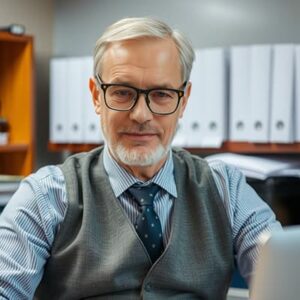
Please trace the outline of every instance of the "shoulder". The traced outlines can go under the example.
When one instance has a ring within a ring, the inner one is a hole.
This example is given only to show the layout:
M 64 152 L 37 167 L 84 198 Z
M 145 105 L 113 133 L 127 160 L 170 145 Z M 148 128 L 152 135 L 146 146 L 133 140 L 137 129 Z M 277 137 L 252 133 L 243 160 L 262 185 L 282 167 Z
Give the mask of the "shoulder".
M 244 174 L 236 167 L 232 165 L 226 163 L 220 160 L 207 160 L 208 164 L 212 171 L 217 182 L 221 180 L 230 183 L 231 183 L 235 180 L 244 178 Z
M 176 147 L 173 147 L 172 150 L 173 157 L 178 160 L 182 164 L 191 162 L 202 163 L 206 161 L 199 156 L 191 154 L 190 152 L 184 149 Z
M 174 148 L 173 153 L 175 164 L 177 164 L 177 169 L 181 168 L 180 171 L 186 168 L 188 173 L 189 179 L 194 180 L 200 183 L 204 176 L 209 179 L 217 191 L 225 207 L 230 219 L 232 219 L 238 197 L 238 196 L 245 185 L 247 185 L 245 177 L 241 171 L 237 168 L 220 160 L 208 160 L 192 154 L 185 150 L 179 148 Z
M 100 146 L 87 152 L 82 152 L 74 154 L 68 157 L 60 166 L 62 168 L 73 165 L 76 167 L 78 167 L 78 165 L 83 164 L 87 162 L 91 162 L 92 160 L 97 159 L 102 152 L 103 152 L 104 146 Z
M 207 163 L 204 159 L 185 150 L 180 148 L 173 148 L 172 151 L 173 159 L 174 163 L 175 171 L 185 176 L 190 180 L 196 181 L 198 182 L 202 181 L 202 179 L 210 173 L 210 170 Z
M 60 169 L 56 166 L 48 166 L 40 169 L 36 172 L 26 177 L 20 184 L 18 189 L 10 199 L 3 212 L 3 219 L 14 228 L 20 228 L 29 233 L 33 231 L 43 239 L 40 235 L 42 234 L 49 244 L 51 244 L 58 226 L 63 221 L 68 205 L 65 190 L 64 177 Z
M 33 188 L 39 189 L 43 194 L 47 193 L 51 190 L 56 189 L 63 189 L 65 180 L 64 181 L 64 176 L 61 170 L 58 166 L 54 165 L 51 165 L 40 168 L 39 170 L 25 178 L 24 181 L 25 183 L 29 183 L 31 184 Z
M 250 187 L 247 183 L 245 175 L 236 167 L 230 164 L 228 164 L 220 160 L 208 160 L 208 164 L 212 171 L 213 176 L 217 187 L 222 199 L 226 206 L 230 206 L 233 210 L 236 205 L 237 201 L 242 192 L 246 188 Z
M 240 170 L 235 167 L 231 165 L 227 164 L 220 160 L 207 160 L 199 156 L 191 154 L 191 153 L 183 149 L 179 148 L 173 148 L 172 151 L 175 159 L 182 167 L 185 165 L 191 170 L 196 173 L 203 172 L 205 169 L 208 173 L 211 172 L 216 182 L 222 181 L 228 183 L 228 184 L 237 179 L 243 178 L 244 176 Z
M 220 160 L 208 160 L 208 164 L 212 172 L 213 176 L 217 189 L 224 204 L 226 209 L 231 211 L 230 215 L 232 215 L 235 206 L 239 195 L 244 186 L 248 186 L 246 179 L 244 175 L 239 169 L 232 165 L 226 163 Z
M 20 190 L 19 195 L 22 194 L 26 195 L 27 201 L 29 203 L 35 204 L 38 208 L 39 211 L 44 213 L 48 210 L 49 218 L 57 218 L 61 219 L 65 214 L 68 204 L 66 192 L 65 181 L 64 175 L 59 167 L 55 165 L 50 165 L 41 168 L 34 173 L 25 178 L 22 182 L 19 189 Z

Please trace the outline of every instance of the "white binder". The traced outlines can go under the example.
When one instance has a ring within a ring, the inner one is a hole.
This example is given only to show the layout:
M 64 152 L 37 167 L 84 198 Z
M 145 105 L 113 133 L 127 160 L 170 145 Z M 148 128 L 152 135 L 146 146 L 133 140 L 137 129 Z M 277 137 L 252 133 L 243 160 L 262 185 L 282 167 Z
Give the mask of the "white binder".
M 295 49 L 296 49 L 296 67 L 295 90 L 295 140 L 296 142 L 300 142 L 300 47 L 298 44 Z
M 251 46 L 250 69 L 250 141 L 255 142 L 267 143 L 269 140 L 270 123 L 269 112 L 271 96 L 270 92 L 271 90 L 271 45 L 255 45 Z
M 226 77 L 225 54 L 224 49 L 218 48 L 211 49 L 196 50 L 196 58 L 191 75 L 192 89 L 190 98 L 185 116 L 187 125 L 182 127 L 187 127 L 187 143 L 189 147 L 200 147 L 219 148 L 226 137 L 226 124 L 227 120 L 226 115 L 226 101 L 227 97 L 226 86 Z
M 191 74 L 190 79 L 192 86 L 191 93 L 185 112 L 183 130 L 183 134 L 185 134 L 187 139 L 187 147 L 200 147 L 202 143 L 202 139 L 204 134 L 204 123 L 203 121 L 205 113 L 203 107 L 204 109 L 204 92 L 203 88 L 204 82 L 204 71 L 203 73 L 204 65 L 204 61 L 202 57 L 202 50 L 195 50 L 195 60 Z
M 283 45 L 274 45 L 274 61 L 273 68 L 272 89 L 271 112 L 271 142 L 286 143 L 290 143 L 294 141 L 293 114 L 293 78 L 294 56 L 294 47 L 290 44 Z
M 53 58 L 50 62 L 50 141 L 54 143 L 67 143 L 67 91 L 66 87 L 67 79 L 67 63 L 65 59 L 61 58 Z
M 103 139 L 101 131 L 100 116 L 95 113 L 94 107 L 91 93 L 89 89 L 89 80 L 93 75 L 93 56 L 83 57 L 81 61 L 82 65 L 82 103 L 81 103 L 83 114 L 83 142 L 88 143 L 94 144 L 102 143 Z
M 82 81 L 81 58 L 79 57 L 71 57 L 67 59 L 67 113 L 67 139 L 69 143 L 83 143 L 83 123 L 82 100 L 82 95 L 83 97 L 82 88 Z
M 204 81 L 200 84 L 203 91 L 203 100 L 201 100 L 201 106 L 204 113 L 203 118 L 203 122 L 204 129 L 203 136 L 201 140 L 201 147 L 216 148 L 221 146 L 223 141 L 226 139 L 227 112 L 227 98 L 225 60 L 225 51 L 221 48 L 215 48 L 213 49 L 206 49 L 202 51 L 203 68 L 199 71 L 204 73 L 202 77 Z
M 178 122 L 176 132 L 173 139 L 172 144 L 172 146 L 177 147 L 186 147 L 187 145 L 187 137 L 186 133 L 187 131 L 185 128 L 187 120 L 186 118 L 186 114 L 184 114 L 183 118 L 179 119 Z
M 249 141 L 250 129 L 250 95 L 250 47 L 244 46 L 237 46 L 230 49 L 230 81 L 229 126 L 229 139 L 233 141 Z

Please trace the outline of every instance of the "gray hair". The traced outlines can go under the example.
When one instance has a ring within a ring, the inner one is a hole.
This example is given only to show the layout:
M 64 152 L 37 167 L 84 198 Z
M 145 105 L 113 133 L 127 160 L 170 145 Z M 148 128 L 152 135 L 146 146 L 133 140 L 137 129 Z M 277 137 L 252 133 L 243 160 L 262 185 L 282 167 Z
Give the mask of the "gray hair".
M 189 79 L 195 55 L 193 48 L 189 40 L 183 35 L 179 31 L 171 29 L 166 23 L 149 17 L 144 17 L 142 18 L 124 18 L 113 24 L 106 29 L 101 37 L 97 40 L 94 51 L 94 74 L 101 73 L 101 66 L 103 57 L 108 45 L 113 42 L 124 40 L 134 39 L 142 37 L 152 37 L 164 39 L 167 38 L 171 38 L 175 43 L 179 53 L 183 80 L 188 81 Z

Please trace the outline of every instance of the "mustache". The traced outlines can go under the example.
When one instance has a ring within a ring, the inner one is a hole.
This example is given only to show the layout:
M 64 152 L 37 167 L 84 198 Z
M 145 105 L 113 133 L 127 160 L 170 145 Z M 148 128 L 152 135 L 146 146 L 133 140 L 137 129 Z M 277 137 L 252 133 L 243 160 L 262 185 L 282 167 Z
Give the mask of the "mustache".
M 148 124 L 136 124 L 136 125 L 128 127 L 124 127 L 119 130 L 120 133 L 135 134 L 160 134 L 160 131 L 156 128 L 154 128 Z

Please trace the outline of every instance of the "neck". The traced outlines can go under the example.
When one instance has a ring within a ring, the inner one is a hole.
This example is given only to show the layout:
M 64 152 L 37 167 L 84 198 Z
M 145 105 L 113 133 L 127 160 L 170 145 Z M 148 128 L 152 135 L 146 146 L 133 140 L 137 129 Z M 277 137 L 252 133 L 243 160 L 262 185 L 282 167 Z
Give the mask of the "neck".
M 145 166 L 135 165 L 129 165 L 124 163 L 113 154 L 109 149 L 110 154 L 117 163 L 136 178 L 144 182 L 150 179 L 155 176 L 155 175 L 162 167 L 166 161 L 169 154 L 169 152 L 163 156 L 161 160 L 156 163 L 152 165 Z
M 130 173 L 135 177 L 141 180 L 142 181 L 146 181 L 150 179 L 155 176 L 155 175 L 161 168 L 164 164 L 167 158 L 167 156 L 157 163 L 157 164 L 149 166 L 130 166 L 126 165 L 121 162 L 118 161 L 119 164 Z

